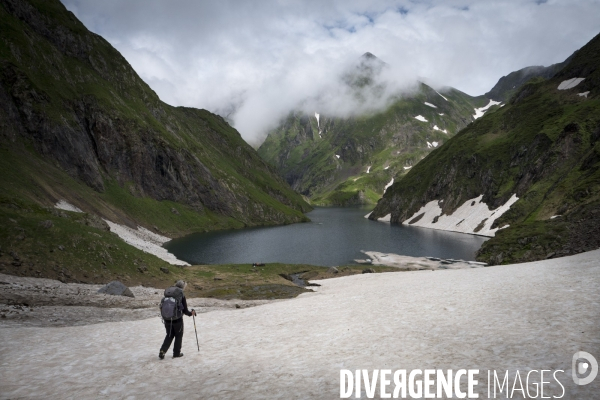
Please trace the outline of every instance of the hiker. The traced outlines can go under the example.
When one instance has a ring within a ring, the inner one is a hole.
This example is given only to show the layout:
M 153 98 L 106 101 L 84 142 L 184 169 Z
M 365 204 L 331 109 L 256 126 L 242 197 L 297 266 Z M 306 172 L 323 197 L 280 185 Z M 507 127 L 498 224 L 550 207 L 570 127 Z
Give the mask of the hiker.
M 160 349 L 159 358 L 163 359 L 171 344 L 174 338 L 173 358 L 182 357 L 181 348 L 184 329 L 183 319 L 183 315 L 192 316 L 196 315 L 194 309 L 188 311 L 186 299 L 183 293 L 187 283 L 179 279 L 172 288 L 170 287 L 165 290 L 165 294 L 160 305 L 162 316 L 166 331 L 166 335 L 163 343 Z

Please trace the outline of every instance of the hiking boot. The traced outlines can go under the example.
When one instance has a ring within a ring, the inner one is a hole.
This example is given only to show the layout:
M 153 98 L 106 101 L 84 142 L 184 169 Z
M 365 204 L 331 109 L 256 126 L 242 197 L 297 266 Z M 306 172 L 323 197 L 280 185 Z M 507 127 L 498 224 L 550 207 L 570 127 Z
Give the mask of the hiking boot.
M 182 353 L 178 353 L 180 354 L 175 354 L 174 353 L 173 358 L 175 358 L 183 357 L 184 354 Z
M 161 360 L 164 359 L 165 355 L 165 352 L 161 350 L 159 353 L 159 357 Z

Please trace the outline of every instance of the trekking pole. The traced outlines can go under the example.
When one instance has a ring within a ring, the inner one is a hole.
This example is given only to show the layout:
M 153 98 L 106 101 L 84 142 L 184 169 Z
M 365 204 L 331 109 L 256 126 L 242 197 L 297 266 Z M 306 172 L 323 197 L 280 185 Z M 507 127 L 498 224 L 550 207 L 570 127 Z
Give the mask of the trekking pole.
M 199 345 L 197 333 L 195 321 L 195 315 L 193 315 L 193 317 L 195 332 L 197 341 L 198 351 L 199 353 Z

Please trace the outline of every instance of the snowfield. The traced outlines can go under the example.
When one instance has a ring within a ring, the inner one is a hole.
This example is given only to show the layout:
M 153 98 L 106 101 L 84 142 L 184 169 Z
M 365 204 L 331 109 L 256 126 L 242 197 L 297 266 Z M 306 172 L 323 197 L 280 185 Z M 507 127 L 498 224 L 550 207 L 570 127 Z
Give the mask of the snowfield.
M 435 92 L 445 100 L 448 101 L 448 99 L 438 92 L 437 91 Z
M 388 182 L 384 188 L 384 193 L 386 192 L 388 188 L 392 186 L 394 182 L 394 178 L 392 178 L 390 182 Z
M 443 215 L 438 200 L 431 201 L 424 206 L 409 218 L 402 222 L 407 225 L 450 231 L 488 236 L 493 237 L 498 229 L 506 228 L 508 225 L 498 228 L 491 229 L 491 226 L 495 220 L 508 210 L 519 199 L 514 194 L 505 204 L 494 210 L 490 210 L 486 204 L 481 201 L 483 196 L 468 200 L 450 215 Z
M 81 213 L 83 213 L 83 211 L 77 207 L 71 204 L 64 200 L 59 200 L 55 205 L 54 207 L 58 209 L 74 212 Z
M 434 125 L 433 129 L 436 130 L 440 131 L 446 134 L 448 133 L 446 129 L 442 130 L 436 125 Z
M 565 389 L 565 399 L 597 399 L 600 392 L 600 378 L 585 386 L 575 386 L 571 377 L 571 358 L 576 351 L 586 351 L 598 357 L 600 353 L 600 249 L 574 256 L 521 264 L 468 269 L 365 274 L 321 281 L 318 291 L 301 295 L 297 298 L 250 308 L 211 311 L 195 317 L 200 349 L 196 347 L 192 318 L 184 317 L 183 358 L 158 360 L 158 350 L 164 336 L 164 328 L 158 317 L 148 319 L 56 328 L 9 328 L 0 326 L 3 339 L 0 343 L 0 398 L 79 398 L 268 399 L 340 399 L 340 369 L 393 369 L 479 369 L 477 392 L 480 398 L 487 398 L 486 370 L 496 370 L 501 377 L 507 369 L 512 381 L 516 370 L 520 370 L 523 384 L 528 370 L 563 370 L 557 375 Z M 562 390 L 550 375 L 544 396 L 561 396 Z M 361 398 L 366 398 L 363 385 Z
M 490 99 L 489 103 L 485 106 L 480 108 L 475 108 L 475 113 L 473 116 L 474 119 L 477 119 L 483 116 L 485 113 L 491 106 L 501 104 L 501 102 L 495 101 Z
M 161 246 L 172 239 L 152 232 L 145 228 L 140 226 L 135 230 L 124 225 L 117 224 L 105 219 L 104 221 L 109 225 L 110 231 L 118 235 L 125 242 L 145 252 L 156 256 L 173 265 L 177 265 L 186 266 L 191 264 L 178 259 L 171 253 Z
M 112 222 L 106 219 L 102 219 L 108 224 L 110 231 L 120 237 L 125 242 L 145 252 L 156 256 L 173 265 L 185 266 L 190 265 L 186 262 L 178 259 L 171 253 L 161 246 L 172 239 L 171 238 L 157 234 L 139 225 L 136 230 L 129 227 Z M 80 213 L 83 211 L 63 199 L 56 203 L 55 208 Z
M 573 79 L 566 80 L 561 82 L 557 88 L 559 90 L 565 90 L 570 89 L 575 87 L 580 83 L 586 79 L 584 78 L 571 78 Z
M 428 122 L 428 120 L 422 116 L 420 115 L 416 116 L 414 118 L 420 121 L 424 122 Z

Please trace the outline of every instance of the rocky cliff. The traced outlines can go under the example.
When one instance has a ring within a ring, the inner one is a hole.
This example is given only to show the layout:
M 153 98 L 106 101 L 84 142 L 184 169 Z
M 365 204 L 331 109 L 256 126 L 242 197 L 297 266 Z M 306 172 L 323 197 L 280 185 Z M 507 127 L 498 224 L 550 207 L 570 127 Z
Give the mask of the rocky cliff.
M 478 259 L 493 264 L 526 261 L 576 253 L 597 248 L 600 243 L 600 34 L 576 53 L 559 72 L 549 79 L 539 77 L 530 81 L 519 89 L 505 106 L 487 114 L 468 126 L 443 146 L 433 151 L 388 190 L 371 215 L 372 220 L 388 215 L 393 223 L 416 223 L 424 206 L 436 201 L 441 209 L 439 217 L 451 215 L 469 201 L 483 195 L 481 200 L 491 211 L 499 207 L 515 196 L 519 199 L 508 211 L 494 221 L 490 228 L 507 227 L 498 231 L 494 237 L 485 243 L 479 252 Z M 429 224 L 435 227 L 435 217 Z

